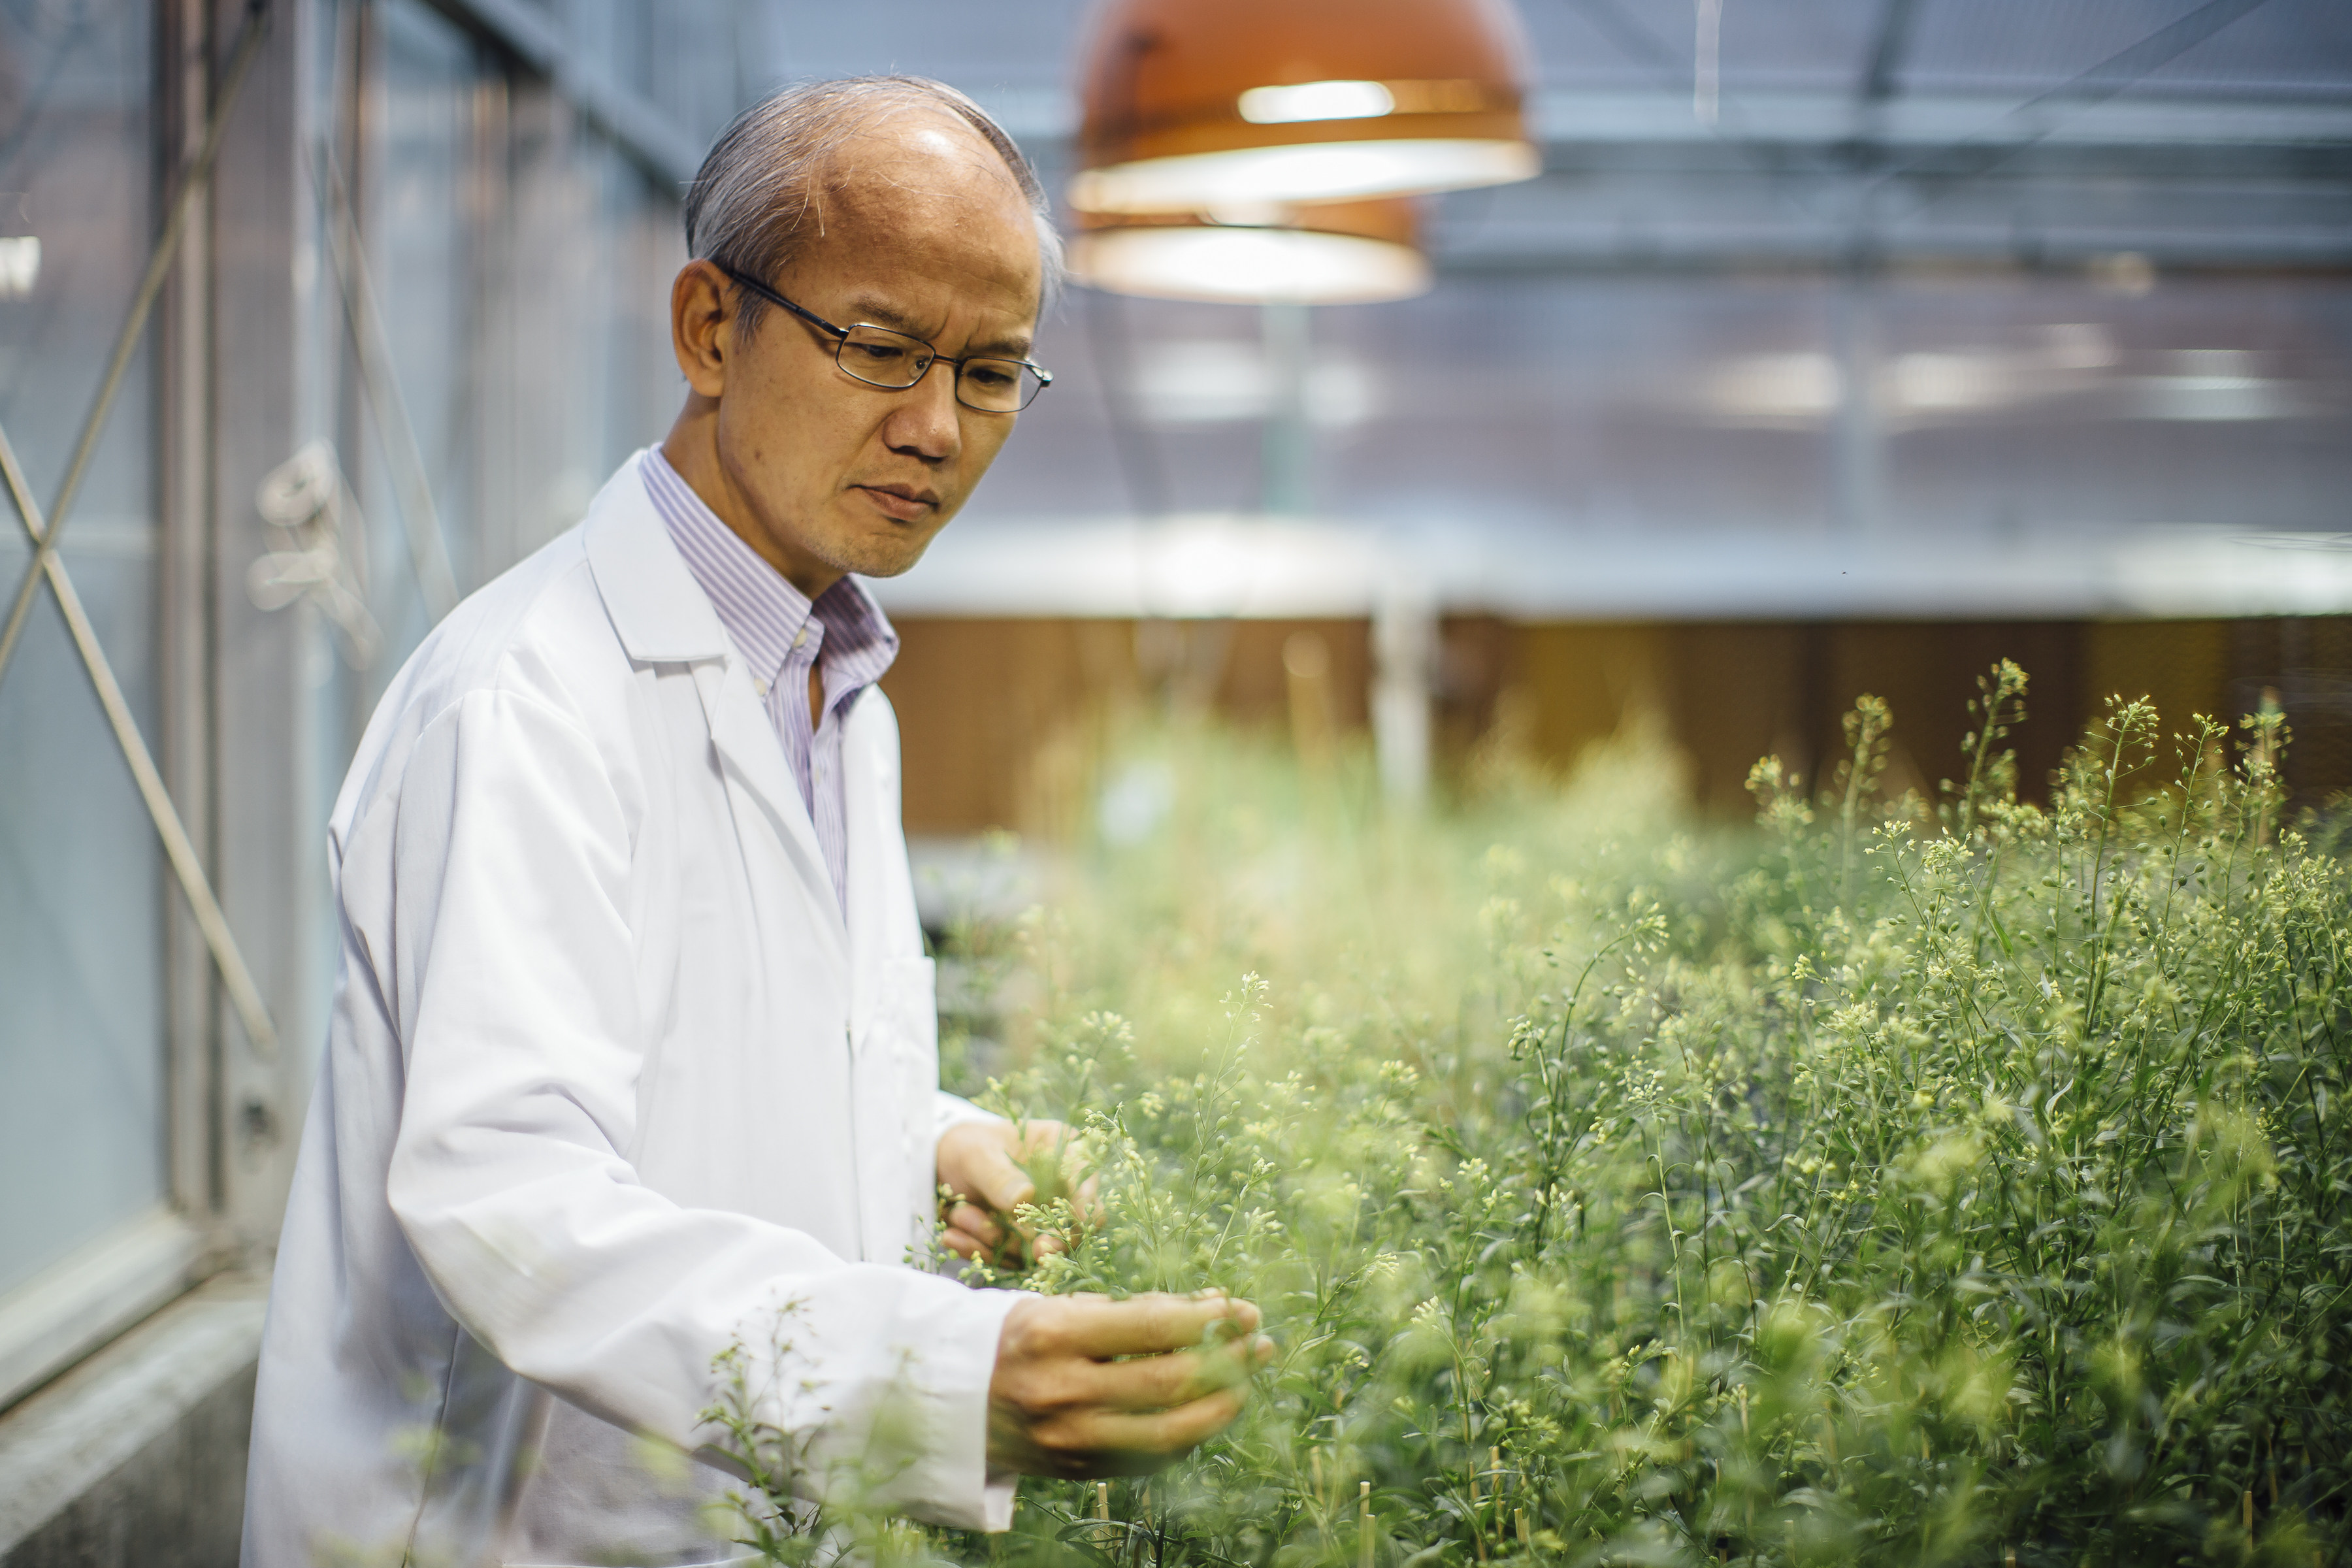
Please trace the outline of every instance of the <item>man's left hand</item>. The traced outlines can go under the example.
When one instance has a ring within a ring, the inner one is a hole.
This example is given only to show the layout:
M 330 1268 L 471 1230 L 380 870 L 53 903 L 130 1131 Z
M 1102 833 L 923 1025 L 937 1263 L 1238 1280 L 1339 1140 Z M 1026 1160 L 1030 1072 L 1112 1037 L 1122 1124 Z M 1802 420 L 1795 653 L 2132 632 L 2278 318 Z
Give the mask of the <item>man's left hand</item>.
M 937 1181 L 952 1194 L 941 1231 L 941 1242 L 961 1257 L 1024 1264 L 1064 1247 L 1062 1238 L 1017 1223 L 1013 1216 L 1020 1205 L 1038 1201 L 1038 1185 L 1030 1172 L 1045 1161 L 1059 1161 L 1071 1133 L 1058 1121 L 969 1121 L 950 1127 L 937 1142 Z M 1096 1179 L 1089 1172 L 1068 1194 L 1082 1219 L 1096 1209 Z

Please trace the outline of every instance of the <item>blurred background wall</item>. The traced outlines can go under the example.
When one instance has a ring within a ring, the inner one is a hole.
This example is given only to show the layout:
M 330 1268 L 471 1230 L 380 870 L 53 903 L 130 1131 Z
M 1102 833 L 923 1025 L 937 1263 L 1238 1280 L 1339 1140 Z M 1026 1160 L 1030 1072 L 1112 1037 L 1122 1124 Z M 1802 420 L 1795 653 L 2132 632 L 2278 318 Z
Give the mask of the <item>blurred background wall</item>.
M 2288 776 L 2309 802 L 2352 782 L 2352 15 L 2326 0 L 1520 0 L 1538 71 L 1538 179 L 1422 204 L 1433 287 L 1397 304 L 1265 309 L 1070 293 L 1045 321 L 1035 355 L 1058 374 L 969 510 L 911 574 L 880 589 L 906 639 L 887 687 L 904 718 L 910 830 L 1090 832 L 1102 805 L 1092 751 L 1108 714 L 1176 705 L 1369 746 L 1443 795 L 1483 749 L 1564 768 L 1592 741 L 1645 724 L 1683 748 L 1696 802 L 1732 814 L 1758 754 L 1820 768 L 1857 692 L 1891 699 L 1905 773 L 1927 787 L 1949 767 L 1976 674 L 2010 656 L 2035 680 L 2020 754 L 2030 787 L 2110 692 L 2231 718 L 2275 700 L 2297 729 Z M 232 1266 L 267 1259 L 332 981 L 321 826 L 363 722 L 401 660 L 449 604 L 571 523 L 619 460 L 665 430 L 681 393 L 665 337 L 680 188 L 727 118 L 781 79 L 888 69 L 940 76 L 995 110 L 1060 191 L 1072 167 L 1079 0 L 0 0 L 0 423 L 37 505 L 52 507 L 182 174 L 226 102 L 221 152 L 97 437 L 58 553 L 283 1044 L 257 1039 L 221 979 L 54 594 L 42 587 L 0 677 L 0 1552 L 23 1563 L 123 1555 L 119 1488 L 181 1474 L 193 1499 L 225 1495 L 257 1305 Z M 188 1511 L 184 1557 L 219 1562 L 236 1519 Z M 0 588 L 14 592 L 33 554 L 16 521 L 0 530 Z M 229 101 L 239 38 L 257 15 L 258 51 Z M 163 1393 L 138 1367 L 198 1367 Z

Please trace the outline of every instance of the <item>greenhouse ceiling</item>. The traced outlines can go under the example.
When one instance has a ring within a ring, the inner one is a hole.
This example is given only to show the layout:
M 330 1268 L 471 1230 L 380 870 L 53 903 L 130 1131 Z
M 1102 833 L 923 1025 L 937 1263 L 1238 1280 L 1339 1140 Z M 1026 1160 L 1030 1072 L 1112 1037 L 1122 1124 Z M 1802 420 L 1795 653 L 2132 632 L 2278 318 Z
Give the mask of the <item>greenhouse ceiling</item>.
M 2059 7 L 2011 0 L 1795 0 L 1761 6 L 1724 0 L 1713 38 L 1690 6 L 1629 0 L 1529 0 L 1519 5 L 1538 64 L 1538 124 L 1548 149 L 1539 181 L 1446 201 L 1433 239 L 1440 265 L 1456 268 L 1843 263 L 1857 256 L 2023 261 L 2137 253 L 2155 264 L 2336 266 L 2352 257 L 2352 14 L 2326 0 L 2100 0 Z M 937 0 L 865 9 L 788 1 L 778 8 L 777 47 L 788 75 L 892 68 L 941 75 L 975 93 L 1050 163 L 1076 126 L 1067 79 L 1086 7 L 1063 0 L 980 11 Z
M 1536 60 L 1540 177 L 1426 204 L 1434 289 L 1403 303 L 1318 309 L 1294 378 L 1255 310 L 1073 293 L 1045 325 L 1039 353 L 1060 374 L 954 533 L 888 595 L 902 607 L 1003 614 L 1184 604 L 1196 615 L 1360 606 L 1400 579 L 1448 605 L 1527 615 L 2231 615 L 2352 606 L 2340 497 L 2352 491 L 2352 10 L 2325 0 L 2101 0 L 2056 7 L 2021 0 L 1518 0 Z M 851 7 L 789 0 L 772 13 L 779 76 L 897 69 L 943 76 L 998 112 L 1061 190 L 1076 116 L 1070 83 L 1090 8 L 1078 0 L 978 9 L 950 0 Z

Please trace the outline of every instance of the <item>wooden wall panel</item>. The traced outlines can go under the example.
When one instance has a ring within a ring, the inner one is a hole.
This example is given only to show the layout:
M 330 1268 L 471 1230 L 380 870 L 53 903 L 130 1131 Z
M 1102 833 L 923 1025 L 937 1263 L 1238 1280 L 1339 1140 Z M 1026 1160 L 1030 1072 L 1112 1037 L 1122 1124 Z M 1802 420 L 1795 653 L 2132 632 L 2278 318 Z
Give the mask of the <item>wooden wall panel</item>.
M 1637 726 L 1654 725 L 1685 753 L 1694 803 L 1714 815 L 1745 816 L 1748 769 L 1768 752 L 1810 780 L 1826 780 L 1845 748 L 1840 721 L 1863 691 L 1886 699 L 1895 718 L 1888 784 L 1929 793 L 1958 770 L 1977 678 L 2000 658 L 2013 658 L 2030 673 L 2029 720 L 2011 738 L 2025 794 L 2045 799 L 2050 774 L 2110 693 L 2154 698 L 2170 727 L 2202 710 L 2234 720 L 2275 689 L 2295 730 L 2286 773 L 2302 804 L 2352 786 L 2352 616 L 2229 622 L 1770 622 L 1515 624 L 1480 616 L 1444 621 L 1434 702 L 1440 771 L 1457 769 L 1486 739 L 1507 728 L 1514 746 L 1549 766 L 1570 768 L 1587 746 Z M 1082 828 L 1106 725 L 1155 694 L 1161 700 L 1204 705 L 1240 725 L 1286 726 L 1290 706 L 1282 650 L 1293 634 L 1314 633 L 1328 651 L 1330 714 L 1342 733 L 1364 728 L 1372 660 L 1365 620 L 1145 623 L 1119 619 L 905 617 L 900 658 L 883 684 L 899 710 L 906 748 L 906 815 L 910 832 L 962 834 L 997 826 L 1052 837 Z

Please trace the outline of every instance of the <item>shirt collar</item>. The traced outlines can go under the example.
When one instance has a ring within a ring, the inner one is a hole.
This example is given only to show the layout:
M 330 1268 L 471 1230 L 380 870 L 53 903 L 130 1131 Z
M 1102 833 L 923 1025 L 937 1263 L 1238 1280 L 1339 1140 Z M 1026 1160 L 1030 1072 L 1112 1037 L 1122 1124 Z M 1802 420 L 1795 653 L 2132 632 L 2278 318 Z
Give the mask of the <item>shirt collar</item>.
M 824 657 L 832 701 L 878 679 L 895 659 L 900 639 L 864 584 L 846 575 L 813 603 L 713 512 L 667 461 L 658 446 L 646 451 L 643 466 L 646 491 L 688 569 L 711 604 L 730 639 L 753 670 L 772 681 L 784 669 L 804 631 L 814 631 Z

